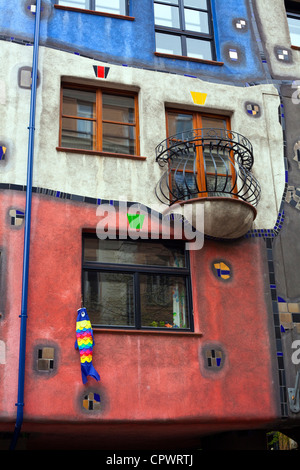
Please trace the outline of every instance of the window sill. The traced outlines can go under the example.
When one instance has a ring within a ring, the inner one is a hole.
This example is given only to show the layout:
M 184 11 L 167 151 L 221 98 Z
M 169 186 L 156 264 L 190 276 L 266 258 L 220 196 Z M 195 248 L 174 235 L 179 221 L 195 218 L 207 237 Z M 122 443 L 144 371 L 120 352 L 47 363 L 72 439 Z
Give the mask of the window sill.
M 160 57 L 168 58 L 172 59 L 188 61 L 193 61 L 199 63 L 203 63 L 216 66 L 220 66 L 224 65 L 224 62 L 220 62 L 218 61 L 201 59 L 185 56 L 181 56 L 163 53 L 155 52 L 155 56 Z
M 72 153 L 91 155 L 96 155 L 106 157 L 113 157 L 130 159 L 135 160 L 146 160 L 146 157 L 141 156 L 137 155 L 130 155 L 128 154 L 114 153 L 97 151 L 81 149 L 69 148 L 60 147 L 56 147 L 56 150 L 61 152 Z
M 135 17 L 128 16 L 126 15 L 122 15 L 97 11 L 87 9 L 83 9 L 79 8 L 66 6 L 55 4 L 54 7 L 56 9 L 75 12 L 91 14 L 99 16 L 103 16 L 113 18 L 126 20 L 133 21 L 135 20 Z
M 202 337 L 203 333 L 199 332 L 181 331 L 173 331 L 176 330 L 172 328 L 165 330 L 152 330 L 124 329 L 126 328 L 121 329 L 115 328 L 117 329 L 111 328 L 98 328 L 93 326 L 93 332 L 97 334 L 98 333 L 108 333 L 118 334 L 149 335 L 166 335 L 170 336 L 172 335 L 176 336 L 195 337 Z

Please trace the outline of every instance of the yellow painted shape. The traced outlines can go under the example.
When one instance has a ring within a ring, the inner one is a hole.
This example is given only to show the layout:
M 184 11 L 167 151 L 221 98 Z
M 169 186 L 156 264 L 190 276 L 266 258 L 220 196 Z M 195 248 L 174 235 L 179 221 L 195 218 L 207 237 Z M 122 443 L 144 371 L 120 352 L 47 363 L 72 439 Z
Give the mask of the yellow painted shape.
M 197 92 L 191 91 L 191 93 L 194 103 L 200 105 L 204 105 L 206 101 L 207 95 L 207 93 Z
M 223 271 L 230 271 L 229 267 L 224 263 L 222 262 L 220 263 L 215 263 L 214 266 L 216 269 L 219 269 Z M 220 275 L 223 279 L 227 279 L 230 278 L 230 275 L 222 273 Z

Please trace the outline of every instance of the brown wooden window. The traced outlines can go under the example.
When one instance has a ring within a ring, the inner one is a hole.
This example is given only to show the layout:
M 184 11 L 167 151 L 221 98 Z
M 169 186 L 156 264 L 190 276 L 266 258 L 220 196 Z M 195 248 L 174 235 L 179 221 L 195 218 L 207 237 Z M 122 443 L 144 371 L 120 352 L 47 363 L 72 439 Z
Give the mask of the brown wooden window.
M 76 149 L 84 151 L 94 151 L 104 153 L 126 155 L 139 155 L 138 105 L 137 100 L 137 95 L 129 92 L 119 92 L 114 90 L 94 88 L 83 88 L 65 84 L 61 90 L 61 114 L 60 137 L 59 147 L 69 149 Z
M 174 149 L 170 165 L 169 185 L 174 199 L 187 199 L 210 196 L 225 197 L 234 197 L 235 175 L 235 167 L 230 145 L 224 146 L 223 141 L 230 136 L 230 122 L 229 117 L 195 112 L 188 112 L 168 109 L 166 114 L 168 145 L 169 149 Z M 181 142 L 183 142 L 182 147 L 184 151 L 180 152 Z M 184 142 L 190 142 L 187 147 Z

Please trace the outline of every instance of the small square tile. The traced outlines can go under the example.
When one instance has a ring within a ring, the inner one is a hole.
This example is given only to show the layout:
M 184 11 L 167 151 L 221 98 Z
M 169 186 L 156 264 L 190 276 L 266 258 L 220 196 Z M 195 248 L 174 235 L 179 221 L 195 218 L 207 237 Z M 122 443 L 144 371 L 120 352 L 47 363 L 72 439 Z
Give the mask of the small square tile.
M 232 60 L 237 60 L 238 58 L 238 54 L 236 50 L 232 49 L 229 50 L 229 55 Z
M 285 323 L 292 323 L 292 315 L 289 313 L 280 313 L 279 318 L 280 316 L 280 321 L 282 324 Z
M 288 311 L 291 313 L 300 313 L 300 304 L 298 303 L 289 303 L 287 304 L 288 306 Z
M 46 347 L 44 347 L 42 351 L 42 355 L 43 359 L 53 359 L 54 357 L 54 348 Z
M 278 308 L 280 313 L 288 313 L 288 310 L 287 303 L 283 302 L 279 302 L 278 304 Z

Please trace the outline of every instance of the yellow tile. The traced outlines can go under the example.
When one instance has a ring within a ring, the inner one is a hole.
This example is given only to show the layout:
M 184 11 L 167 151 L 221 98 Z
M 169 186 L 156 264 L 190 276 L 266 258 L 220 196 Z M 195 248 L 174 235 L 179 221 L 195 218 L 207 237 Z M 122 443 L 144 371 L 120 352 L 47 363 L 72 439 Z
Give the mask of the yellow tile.
M 278 302 L 278 306 L 279 312 L 284 312 L 288 313 L 288 309 L 287 304 L 286 302 Z
M 191 93 L 193 100 L 195 104 L 204 105 L 206 101 L 207 95 L 207 93 L 195 92 L 191 91 Z
M 300 311 L 300 307 L 299 303 L 290 303 L 286 304 L 288 305 L 288 311 L 292 313 L 299 313 Z
M 280 320 L 280 322 L 283 323 L 292 323 L 292 315 L 289 313 L 281 313 L 279 314 Z

